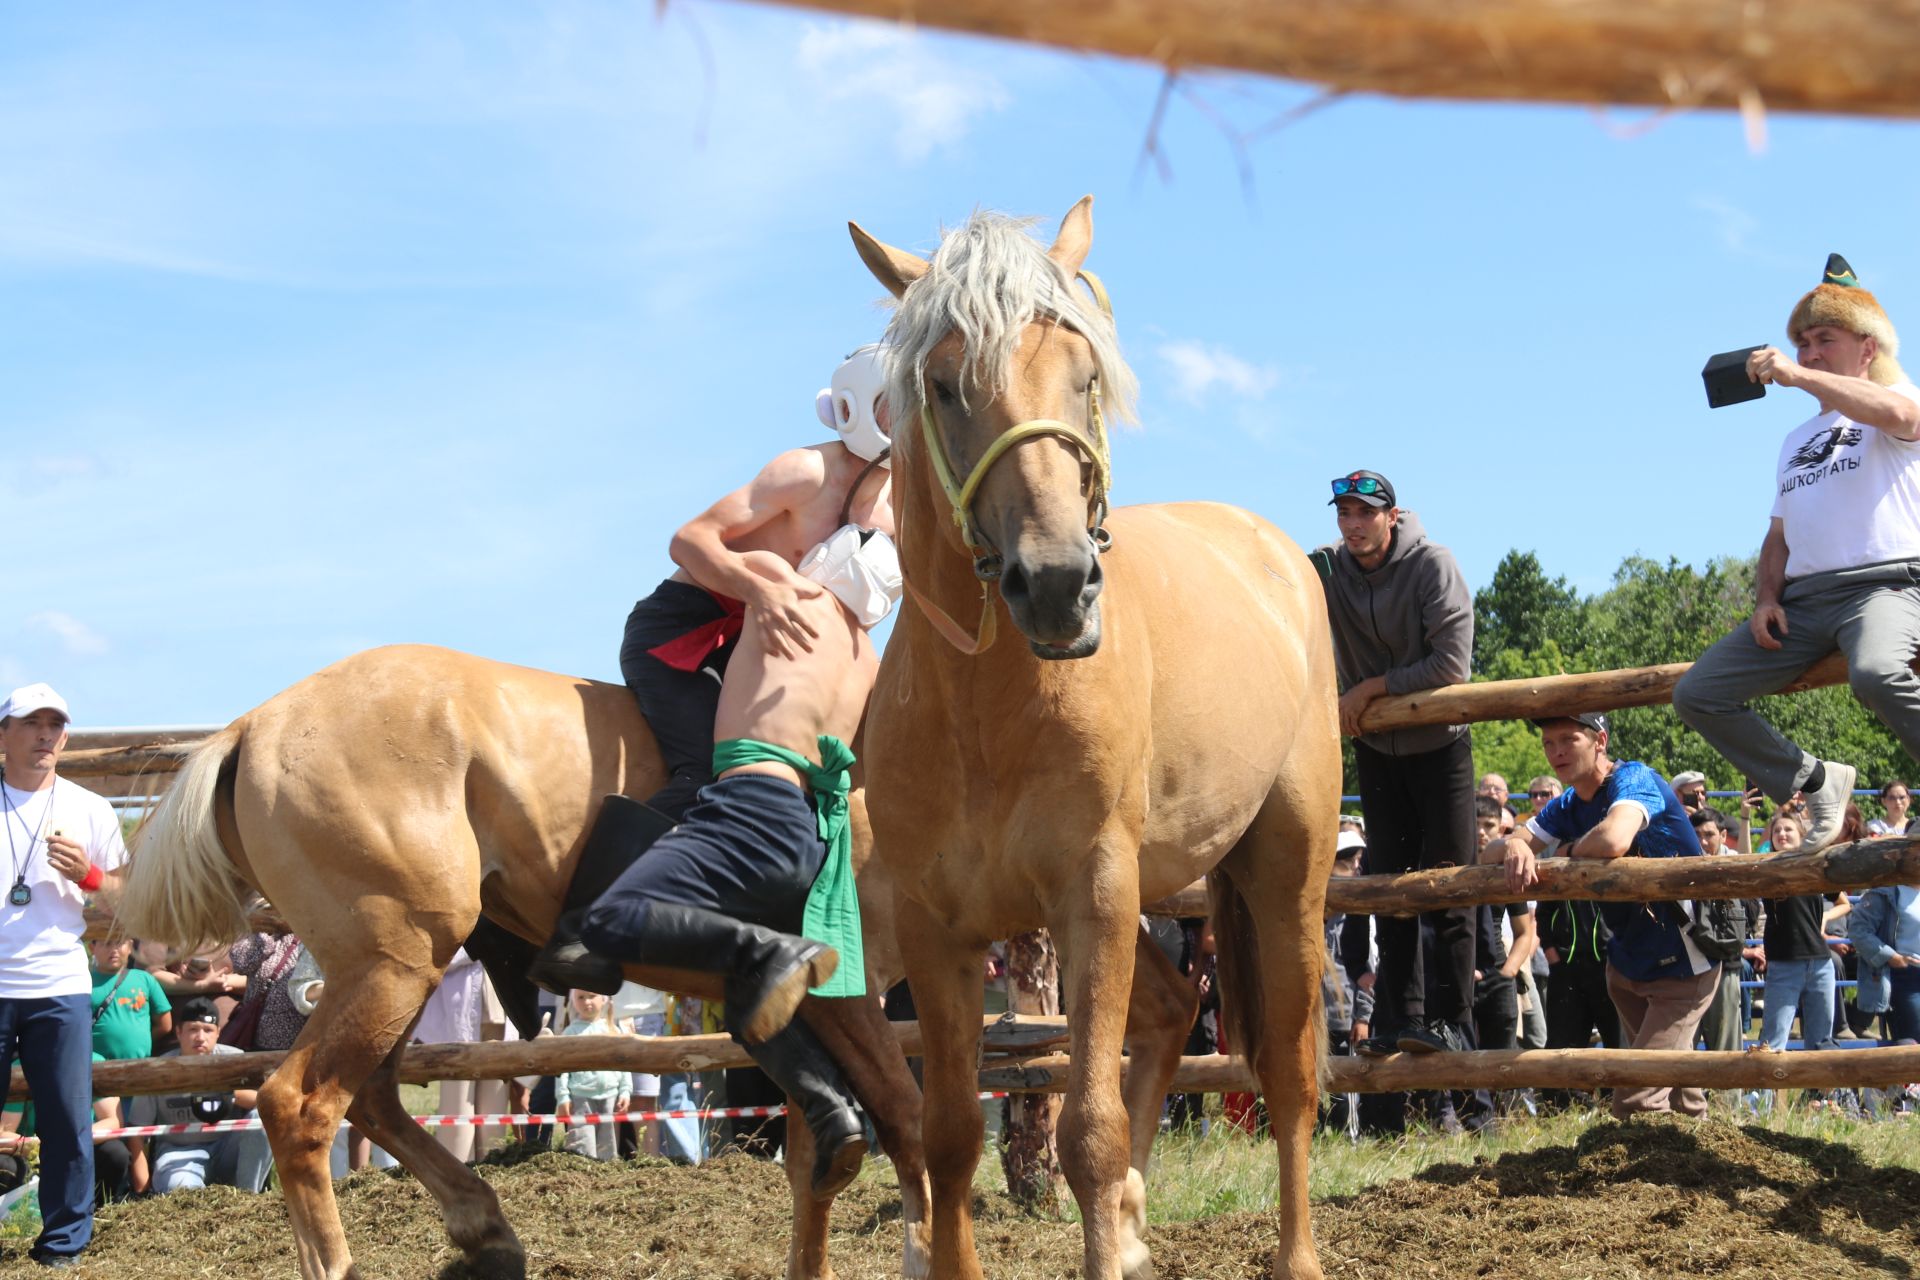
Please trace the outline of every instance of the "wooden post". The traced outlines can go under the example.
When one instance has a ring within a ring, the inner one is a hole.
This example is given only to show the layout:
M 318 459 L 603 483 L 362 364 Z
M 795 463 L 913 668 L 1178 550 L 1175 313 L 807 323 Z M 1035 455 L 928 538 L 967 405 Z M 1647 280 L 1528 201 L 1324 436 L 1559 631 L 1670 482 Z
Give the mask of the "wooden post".
M 1044 1217 L 1057 1217 L 1063 1185 L 1056 1140 L 1056 1127 L 1060 1103 L 1053 1095 L 1021 1094 L 1006 1100 L 1001 1146 L 1001 1160 L 1010 1195 L 1025 1211 Z M 1057 953 L 1045 929 L 1020 934 L 1006 943 L 1008 1010 L 1017 1015 L 1059 1015 L 1059 969 Z

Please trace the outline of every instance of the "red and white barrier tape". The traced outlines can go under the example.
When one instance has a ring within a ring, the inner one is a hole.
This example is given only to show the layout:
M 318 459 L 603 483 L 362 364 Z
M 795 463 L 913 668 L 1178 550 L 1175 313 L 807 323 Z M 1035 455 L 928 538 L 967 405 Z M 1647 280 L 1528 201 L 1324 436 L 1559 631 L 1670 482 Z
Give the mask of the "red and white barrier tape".
M 551 1125 L 566 1127 L 680 1119 L 766 1118 L 786 1114 L 785 1105 L 644 1111 L 576 1115 L 563 1118 L 553 1114 L 494 1114 L 463 1116 L 437 1115 L 412 1117 L 422 1127 L 536 1126 Z M 170 1136 L 255 1130 L 264 1127 L 258 1116 L 217 1122 L 122 1127 L 94 1132 L 95 1139 Z M 1006 1093 L 984 1092 L 978 1095 L 982 1100 L 1004 1098 Z

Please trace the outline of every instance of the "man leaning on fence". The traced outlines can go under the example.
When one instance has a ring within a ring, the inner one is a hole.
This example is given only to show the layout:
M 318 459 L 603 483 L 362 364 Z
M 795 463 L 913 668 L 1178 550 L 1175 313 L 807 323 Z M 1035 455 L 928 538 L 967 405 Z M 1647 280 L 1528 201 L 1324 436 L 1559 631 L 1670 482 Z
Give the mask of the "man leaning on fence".
M 1700 856 L 1701 849 L 1687 815 L 1667 782 L 1645 764 L 1609 758 L 1607 717 L 1597 712 L 1539 721 L 1546 757 L 1567 788 L 1504 841 L 1489 845 L 1483 860 L 1504 862 L 1509 887 L 1517 891 L 1538 884 L 1538 855 L 1564 849 L 1568 857 L 1610 860 L 1628 854 L 1646 857 Z M 1720 963 L 1705 956 L 1693 935 L 1693 904 L 1610 902 L 1600 906 L 1610 930 L 1606 969 L 1608 993 L 1619 1015 L 1628 1048 L 1691 1050 L 1700 1021 L 1719 987 Z M 1615 1090 L 1611 1110 L 1617 1119 L 1638 1112 L 1677 1110 L 1695 1116 L 1706 1114 L 1706 1098 L 1702 1089 L 1662 1087 Z
M 1467 680 L 1473 641 L 1473 606 L 1465 581 L 1451 552 L 1428 539 L 1415 513 L 1398 508 L 1392 483 L 1374 471 L 1357 471 L 1332 482 L 1341 541 L 1313 553 L 1324 580 L 1341 696 L 1338 704 L 1342 732 L 1353 737 L 1370 872 L 1391 874 L 1469 862 L 1474 843 L 1471 737 L 1465 724 L 1361 734 L 1358 722 L 1374 700 Z M 1438 954 L 1428 957 L 1417 917 L 1378 917 L 1379 963 L 1373 1035 L 1356 1049 L 1366 1056 L 1460 1048 L 1455 1030 L 1471 1021 L 1476 910 L 1460 907 L 1430 914 Z
M 1920 682 L 1909 666 L 1920 643 L 1920 392 L 1896 363 L 1897 336 L 1885 312 L 1838 254 L 1830 256 L 1824 279 L 1794 306 L 1787 327 L 1798 361 L 1769 346 L 1751 354 L 1746 368 L 1753 381 L 1803 390 L 1818 401 L 1819 414 L 1789 432 L 1779 451 L 1770 524 L 1758 561 L 1755 608 L 1749 622 L 1711 647 L 1676 685 L 1672 701 L 1681 718 L 1779 804 L 1800 790 L 1808 797 L 1807 850 L 1823 849 L 1838 834 L 1857 774 L 1853 766 L 1818 758 L 1792 743 L 1747 706 L 1749 699 L 1778 691 L 1836 646 L 1846 655 L 1852 691 L 1920 759 Z
M 17 688 L 0 708 L 0 750 L 5 750 L 4 781 L 0 783 L 0 823 L 4 823 L 7 883 L 0 906 L 0 1065 L 19 1057 L 34 1104 L 40 1148 L 39 1204 L 43 1226 L 29 1256 L 42 1266 L 69 1266 L 91 1240 L 94 1193 L 91 980 L 82 939 L 86 896 L 101 889 L 117 893 L 126 853 L 118 819 L 106 801 L 56 774 L 57 763 L 68 739 L 69 706 L 45 683 Z

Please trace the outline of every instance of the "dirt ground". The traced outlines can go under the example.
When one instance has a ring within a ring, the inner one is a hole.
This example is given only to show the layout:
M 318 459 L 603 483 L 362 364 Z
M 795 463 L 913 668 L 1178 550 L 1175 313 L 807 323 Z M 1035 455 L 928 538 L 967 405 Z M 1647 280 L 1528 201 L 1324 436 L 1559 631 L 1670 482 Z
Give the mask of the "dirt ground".
M 1574 1145 L 1432 1168 L 1420 1176 L 1314 1206 L 1315 1234 L 1327 1275 L 1345 1280 L 1415 1280 L 1422 1277 L 1631 1280 L 1702 1276 L 1761 1279 L 1920 1275 L 1920 1173 L 1867 1167 L 1846 1147 L 1717 1122 L 1597 1124 Z M 694 1169 L 659 1163 L 597 1165 L 565 1154 L 543 1153 L 482 1168 L 529 1252 L 529 1276 L 550 1280 L 731 1280 L 782 1275 L 787 1231 L 786 1189 L 781 1171 L 767 1163 L 732 1157 Z M 292 1277 L 291 1237 L 279 1198 L 216 1189 L 123 1206 L 102 1213 L 94 1248 L 69 1274 L 79 1280 Z M 364 1274 L 397 1279 L 457 1275 L 435 1208 L 409 1177 L 368 1171 L 341 1185 L 342 1217 Z M 1238 1280 L 1264 1276 L 1275 1229 L 1269 1214 L 1237 1214 L 1196 1222 L 1155 1225 L 1147 1238 L 1165 1280 Z M 986 1275 L 1022 1280 L 1074 1276 L 1080 1256 L 1077 1225 L 1024 1219 L 1003 1197 L 985 1195 L 976 1202 L 978 1243 Z M 899 1275 L 898 1198 L 885 1178 L 866 1177 L 836 1207 L 831 1255 L 842 1280 Z M 30 1272 L 21 1241 L 0 1250 L 0 1270 Z

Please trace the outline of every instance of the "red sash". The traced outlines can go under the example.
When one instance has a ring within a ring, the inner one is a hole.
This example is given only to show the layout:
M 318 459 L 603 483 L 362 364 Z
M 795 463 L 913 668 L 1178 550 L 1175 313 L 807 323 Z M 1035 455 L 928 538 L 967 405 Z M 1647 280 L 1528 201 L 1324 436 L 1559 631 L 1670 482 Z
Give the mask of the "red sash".
M 738 640 L 744 628 L 744 605 L 741 601 L 720 595 L 701 587 L 725 612 L 724 616 L 705 623 L 675 638 L 648 650 L 649 654 L 671 668 L 689 673 L 698 671 L 712 654 L 723 647 Z

